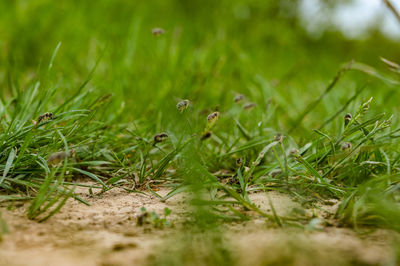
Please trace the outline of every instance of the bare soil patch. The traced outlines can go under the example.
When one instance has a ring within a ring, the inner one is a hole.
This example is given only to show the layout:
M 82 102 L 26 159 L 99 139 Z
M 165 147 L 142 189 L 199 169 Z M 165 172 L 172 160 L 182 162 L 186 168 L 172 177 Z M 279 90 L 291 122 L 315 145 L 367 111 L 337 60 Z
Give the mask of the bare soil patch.
M 185 203 L 186 195 L 178 195 L 164 203 L 154 196 L 127 192 L 121 189 L 116 188 L 97 196 L 91 196 L 86 189 L 81 189 L 80 196 L 89 202 L 93 206 L 86 206 L 74 200 L 69 200 L 62 210 L 46 222 L 38 223 L 27 219 L 25 213 L 28 204 L 9 209 L 9 204 L 3 203 L 0 208 L 3 218 L 7 222 L 10 232 L 4 236 L 4 240 L 0 245 L 0 265 L 120 265 L 144 265 L 149 255 L 156 255 L 161 247 L 173 239 L 179 231 L 179 225 L 172 228 L 157 229 L 151 226 L 137 226 L 137 216 L 141 214 L 140 207 L 145 206 L 147 210 L 162 214 L 164 207 L 172 209 L 172 214 L 168 219 L 178 224 L 187 213 Z M 224 237 L 235 254 L 235 260 L 242 265 L 260 265 L 280 263 L 283 259 L 294 265 L 334 265 L 323 263 L 328 260 L 337 263 L 352 261 L 367 265 L 382 265 L 391 261 L 393 254 L 390 247 L 392 239 L 391 233 L 384 231 L 378 231 L 363 237 L 348 229 L 328 228 L 321 231 L 306 232 L 290 228 L 269 228 L 262 218 L 255 218 L 248 222 L 223 225 Z M 284 215 L 292 211 L 298 204 L 285 195 L 277 192 L 268 192 L 279 215 Z M 270 211 L 266 193 L 256 193 L 251 195 L 253 201 L 266 211 Z M 169 191 L 165 188 L 160 188 L 159 194 L 164 195 Z

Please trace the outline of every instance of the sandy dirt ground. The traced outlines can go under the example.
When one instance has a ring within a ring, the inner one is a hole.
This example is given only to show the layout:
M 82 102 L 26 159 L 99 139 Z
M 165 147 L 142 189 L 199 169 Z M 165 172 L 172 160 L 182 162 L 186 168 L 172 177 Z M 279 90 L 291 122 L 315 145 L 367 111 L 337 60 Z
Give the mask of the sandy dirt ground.
M 172 210 L 169 220 L 178 224 L 181 219 L 187 215 L 185 204 L 186 196 L 181 194 L 171 198 L 164 203 L 154 196 L 127 192 L 121 189 L 116 188 L 99 195 L 91 197 L 86 189 L 81 189 L 80 196 L 92 204 L 88 207 L 74 200 L 70 199 L 61 211 L 47 221 L 42 223 L 26 219 L 27 204 L 9 209 L 9 203 L 1 203 L 0 211 L 9 228 L 9 232 L 0 244 L 0 265 L 42 265 L 145 265 L 149 255 L 157 256 L 157 249 L 177 234 L 179 226 L 172 228 L 157 229 L 151 226 L 137 226 L 137 218 L 141 213 L 140 209 L 143 205 L 148 210 L 161 214 L 166 206 Z M 361 265 L 390 265 L 393 254 L 390 248 L 393 234 L 385 231 L 378 231 L 363 237 L 351 230 L 331 227 L 318 231 L 306 232 L 289 228 L 282 229 L 268 227 L 264 219 L 256 218 L 248 222 L 238 223 L 226 225 L 224 238 L 230 243 L 238 263 L 242 265 L 259 265 L 272 264 L 283 259 L 296 260 L 291 265 L 324 265 L 324 261 L 341 263 L 341 259 L 354 261 Z M 265 211 L 271 212 L 268 197 L 271 199 L 279 215 L 286 215 L 299 205 L 286 195 L 270 191 L 267 198 L 267 193 L 256 193 L 251 195 L 252 200 Z M 163 196 L 169 191 L 163 187 L 157 192 Z

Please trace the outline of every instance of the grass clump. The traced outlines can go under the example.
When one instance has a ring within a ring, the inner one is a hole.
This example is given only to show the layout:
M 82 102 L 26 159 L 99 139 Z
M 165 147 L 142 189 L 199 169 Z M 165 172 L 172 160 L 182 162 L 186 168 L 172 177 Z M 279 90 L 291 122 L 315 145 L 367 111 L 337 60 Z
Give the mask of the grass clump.
M 47 0 L 36 3 L 2 1 L 0 9 L 10 11 L 9 15 L 0 15 L 0 25 L 6 25 L 0 51 L 0 57 L 5 63 L 0 70 L 0 109 L 0 201 L 31 200 L 28 218 L 44 221 L 61 208 L 70 197 L 88 204 L 74 192 L 74 186 L 97 188 L 104 192 L 117 186 L 131 192 L 147 190 L 163 201 L 185 190 L 202 194 L 190 202 L 194 205 L 207 208 L 221 220 L 243 220 L 255 213 L 281 226 L 292 224 L 306 227 L 310 219 L 298 220 L 265 213 L 249 199 L 253 192 L 277 191 L 289 194 L 306 208 L 333 199 L 343 202 L 334 217 L 352 226 L 382 226 L 400 230 L 394 219 L 398 217 L 399 132 L 398 105 L 396 101 L 399 67 L 392 52 L 398 45 L 377 34 L 362 42 L 346 40 L 335 32 L 326 33 L 328 37 L 317 41 L 303 32 L 296 16 L 285 12 L 281 4 L 256 0 L 246 3 L 249 17 L 237 12 L 238 1 L 192 1 L 193 8 L 176 0 L 166 3 L 157 0 L 151 9 L 143 3 L 101 0 L 95 7 L 82 2 L 57 3 Z M 393 60 L 381 59 L 390 72 L 368 66 L 382 55 Z M 153 188 L 161 184 L 171 186 L 171 192 L 165 196 L 158 195 Z M 348 54 L 356 58 L 337 70 L 340 63 L 349 61 Z M 162 19 L 157 16 L 160 12 L 168 14 Z M 38 30 L 26 32 L 35 24 Z M 84 177 L 94 182 L 89 184 L 80 178 Z M 247 32 L 244 39 L 238 32 Z
M 295 131 L 331 91 L 343 74 L 342 69 L 328 87 L 317 99 L 307 106 L 295 122 L 288 121 L 286 129 L 278 126 L 254 105 L 252 109 L 239 107 L 240 102 L 249 97 L 243 94 L 234 97 L 232 102 L 210 109 L 201 110 L 189 100 L 178 101 L 174 110 L 174 103 L 167 107 L 164 115 L 170 124 L 165 131 L 155 124 L 148 129 L 143 122 L 121 123 L 116 116 L 105 118 L 109 108 L 109 96 L 94 97 L 92 92 L 85 88 L 94 72 L 94 69 L 89 76 L 70 98 L 53 105 L 57 98 L 49 82 L 36 81 L 22 93 L 17 87 L 8 95 L 2 96 L 2 157 L 0 187 L 6 194 L 1 195 L 2 200 L 33 199 L 27 215 L 31 219 L 46 220 L 59 210 L 70 196 L 86 203 L 73 193 L 72 185 L 83 186 L 88 185 L 73 182 L 77 176 L 85 176 L 97 183 L 96 187 L 105 191 L 119 185 L 128 191 L 146 189 L 164 201 L 182 191 L 204 190 L 210 195 L 206 198 L 193 199 L 192 203 L 196 205 L 210 205 L 222 219 L 248 219 L 245 214 L 232 207 L 238 205 L 261 215 L 281 226 L 287 222 L 292 224 L 292 217 L 278 217 L 276 213 L 266 214 L 251 202 L 249 194 L 258 191 L 274 190 L 290 194 L 306 206 L 332 198 L 344 201 L 336 216 L 351 225 L 370 224 L 390 227 L 398 231 L 396 223 L 385 221 L 391 216 L 396 217 L 398 209 L 390 208 L 394 213 L 387 212 L 378 206 L 383 203 L 378 190 L 364 190 L 365 185 L 390 175 L 390 180 L 380 183 L 380 190 L 391 191 L 390 197 L 385 194 L 385 202 L 398 206 L 397 189 L 398 160 L 396 156 L 397 130 L 392 128 L 393 117 L 383 113 L 370 114 L 371 98 L 350 109 L 349 105 L 359 97 L 360 89 L 346 101 L 344 105 L 303 140 L 296 140 Z M 167 182 L 175 188 L 163 198 L 150 187 Z M 341 127 L 334 131 L 325 129 L 332 123 L 340 120 Z M 58 49 L 58 45 L 45 76 L 50 79 L 52 62 Z M 376 219 L 366 219 L 372 212 L 376 215 Z M 376 206 L 364 209 L 356 206 Z M 353 63 L 344 68 L 346 72 Z

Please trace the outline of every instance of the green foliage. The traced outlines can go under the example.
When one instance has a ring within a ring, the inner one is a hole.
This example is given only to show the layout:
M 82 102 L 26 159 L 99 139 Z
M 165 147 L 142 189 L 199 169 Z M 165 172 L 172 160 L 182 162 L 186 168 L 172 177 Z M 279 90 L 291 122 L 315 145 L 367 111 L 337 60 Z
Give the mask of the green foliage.
M 60 188 L 62 184 L 65 170 L 65 168 L 58 178 L 55 177 L 56 171 L 53 171 L 47 175 L 43 182 L 40 186 L 35 197 L 32 201 L 28 209 L 28 213 L 27 214 L 29 219 L 33 219 L 37 218 L 41 215 L 45 217 L 39 218 L 39 221 L 42 222 L 54 215 L 57 211 L 61 209 L 71 195 L 73 194 L 72 191 L 67 191 Z M 50 208 L 55 207 L 52 209 Z
M 355 227 L 364 226 L 374 226 L 378 225 L 383 227 L 390 228 L 399 231 L 400 227 L 399 218 L 400 220 L 399 190 L 400 178 L 397 174 L 392 176 L 385 176 L 373 178 L 350 193 L 344 199 L 337 213 L 337 215 L 342 221 Z
M 146 208 L 142 206 L 141 211 L 142 213 L 139 215 L 137 223 L 141 226 L 145 224 L 150 224 L 156 228 L 162 229 L 162 228 L 166 227 L 170 227 L 173 225 L 172 224 L 167 218 L 172 212 L 169 208 L 165 207 L 162 216 L 159 216 L 156 212 L 152 211 L 153 212 L 148 212 Z

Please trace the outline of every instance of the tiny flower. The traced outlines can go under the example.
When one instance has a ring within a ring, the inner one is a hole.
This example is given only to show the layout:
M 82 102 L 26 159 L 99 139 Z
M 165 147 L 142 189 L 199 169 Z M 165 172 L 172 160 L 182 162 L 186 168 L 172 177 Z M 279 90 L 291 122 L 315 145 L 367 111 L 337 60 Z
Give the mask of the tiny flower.
M 346 126 L 347 126 L 352 119 L 352 115 L 349 113 L 347 113 L 344 118 L 345 127 Z
M 190 101 L 186 99 L 185 100 L 178 102 L 178 105 L 177 103 L 176 107 L 180 112 L 182 112 L 186 109 L 187 109 L 190 103 Z
M 246 109 L 245 110 L 254 108 L 256 105 L 255 103 L 248 103 L 242 107 L 244 108 L 242 109 Z
M 346 142 L 342 144 L 341 149 L 343 151 L 352 149 L 352 143 L 348 142 Z
M 218 112 L 214 112 L 210 114 L 207 117 L 208 124 L 208 128 L 214 127 L 213 126 L 216 122 L 218 119 L 220 115 L 220 113 Z
M 242 94 L 240 94 L 234 97 L 234 102 L 237 103 L 243 100 L 244 99 L 244 95 Z
M 153 28 L 152 30 L 152 34 L 156 36 L 157 36 L 161 35 L 165 33 L 165 30 L 161 28 Z
M 32 120 L 33 127 L 34 126 L 38 125 L 37 124 L 37 121 L 36 120 Z
M 167 138 L 168 140 L 168 134 L 166 133 L 160 133 L 158 134 L 153 137 L 154 143 L 157 143 L 165 141 Z

